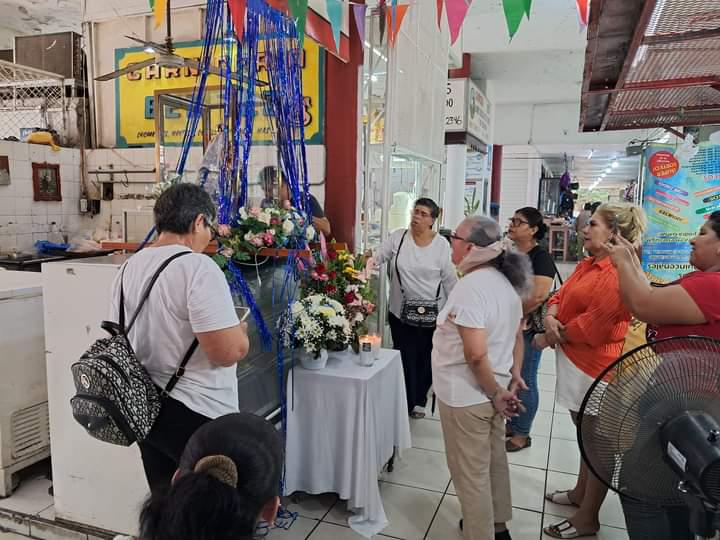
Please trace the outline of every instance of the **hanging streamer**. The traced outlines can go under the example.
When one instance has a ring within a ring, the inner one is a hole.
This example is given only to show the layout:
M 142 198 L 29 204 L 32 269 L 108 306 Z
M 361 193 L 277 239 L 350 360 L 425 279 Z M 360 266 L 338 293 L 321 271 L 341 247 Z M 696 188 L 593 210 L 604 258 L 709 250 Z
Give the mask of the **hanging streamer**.
M 439 30 L 441 26 L 441 25 L 444 0 L 436 0 L 437 16 L 437 24 Z
M 231 14 L 237 39 L 238 41 L 242 41 L 244 34 L 247 5 L 247 0 L 228 0 L 228 7 Z
M 296 24 L 299 47 L 302 50 L 304 42 L 306 24 L 308 7 L 308 0 L 289 0 L 289 6 L 290 12 Z
M 155 28 L 158 28 L 162 25 L 166 18 L 167 10 L 167 0 L 150 0 L 150 5 L 154 12 Z
M 356 25 L 359 37 L 360 37 L 361 41 L 365 41 L 365 30 L 366 10 L 367 6 L 362 4 L 353 4 L 353 12 Z
M 393 7 L 393 11 L 396 11 L 396 14 L 393 18 L 392 11 L 386 12 L 388 27 L 388 39 L 391 46 L 394 46 L 398 36 L 403 21 L 409 6 L 408 4 L 402 4 Z
M 334 39 L 337 53 L 340 51 L 340 43 L 342 23 L 343 6 L 340 0 L 326 0 L 328 16 L 332 29 Z
M 529 21 L 530 17 L 532 4 L 532 0 L 523 0 L 525 14 Z
M 526 0 L 503 0 L 503 8 L 510 38 L 511 41 L 516 34 L 522 21 L 522 19 L 526 14 Z
M 445 0 L 447 17 L 450 31 L 451 45 L 455 43 L 459 36 L 461 28 L 471 4 L 473 0 Z
M 581 30 L 587 27 L 589 23 L 590 5 L 590 0 L 576 0 L 576 4 L 577 8 L 579 24 L 580 24 Z

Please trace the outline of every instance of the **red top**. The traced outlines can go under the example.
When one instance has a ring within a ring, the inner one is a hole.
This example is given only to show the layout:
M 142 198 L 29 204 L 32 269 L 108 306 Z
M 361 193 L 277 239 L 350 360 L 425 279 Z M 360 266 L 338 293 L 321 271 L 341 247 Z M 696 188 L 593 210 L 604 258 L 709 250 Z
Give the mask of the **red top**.
M 562 347 L 566 355 L 581 371 L 596 379 L 602 371 L 620 356 L 631 317 L 621 300 L 617 272 L 608 256 L 596 262 L 594 258 L 590 257 L 579 263 L 575 271 L 556 294 L 549 301 L 549 305 L 558 304 L 557 319 L 565 326 L 567 341 Z
M 698 325 L 665 325 L 657 327 L 648 327 L 648 336 L 655 340 L 672 337 L 687 336 L 702 336 L 720 340 L 720 272 L 702 272 L 698 271 L 685 275 L 673 284 L 680 285 L 691 297 L 705 317 L 707 323 Z

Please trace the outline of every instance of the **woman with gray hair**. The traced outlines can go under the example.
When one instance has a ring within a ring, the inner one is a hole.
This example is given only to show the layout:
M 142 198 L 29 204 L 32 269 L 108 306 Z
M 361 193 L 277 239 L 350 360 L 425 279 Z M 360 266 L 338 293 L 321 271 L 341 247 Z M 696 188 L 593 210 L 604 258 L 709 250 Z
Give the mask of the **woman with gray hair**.
M 516 394 L 521 389 L 527 389 L 520 375 L 523 357 L 522 300 L 532 289 L 532 272 L 529 258 L 505 245 L 501 240 L 501 230 L 497 222 L 489 218 L 476 216 L 465 219 L 451 236 L 453 261 L 462 275 L 439 315 L 432 356 L 433 384 L 439 403 L 447 461 L 464 516 L 460 523 L 465 540 L 507 540 L 511 538 L 505 524 L 512 518 L 509 472 L 505 444 L 505 419 L 515 417 L 522 406 Z

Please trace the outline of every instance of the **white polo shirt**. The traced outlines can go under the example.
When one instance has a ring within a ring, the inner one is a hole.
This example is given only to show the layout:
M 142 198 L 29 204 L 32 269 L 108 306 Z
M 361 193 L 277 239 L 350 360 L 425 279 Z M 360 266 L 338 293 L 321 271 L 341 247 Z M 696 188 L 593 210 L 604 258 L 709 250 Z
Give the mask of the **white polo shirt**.
M 507 387 L 511 379 L 510 371 L 513 364 L 513 352 L 517 333 L 522 317 L 522 303 L 520 297 L 505 276 L 493 267 L 483 267 L 461 278 L 451 292 L 447 302 L 439 315 L 433 341 L 432 366 L 434 391 L 440 400 L 451 407 L 465 407 L 488 402 L 488 398 L 480 388 L 473 373 L 465 360 L 463 343 L 457 325 L 468 328 L 483 329 L 487 332 L 488 357 L 498 384 Z

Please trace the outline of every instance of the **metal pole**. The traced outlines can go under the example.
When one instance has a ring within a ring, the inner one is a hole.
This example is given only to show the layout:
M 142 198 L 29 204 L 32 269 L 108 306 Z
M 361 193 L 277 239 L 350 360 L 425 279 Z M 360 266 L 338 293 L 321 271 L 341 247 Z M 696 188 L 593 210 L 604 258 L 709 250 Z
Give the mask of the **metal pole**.
M 376 60 L 373 52 L 375 33 L 375 29 L 371 16 L 370 33 L 370 46 L 365 58 L 369 58 L 368 87 L 368 96 L 366 108 L 367 118 L 365 123 L 364 146 L 363 189 L 363 205 L 364 217 L 362 247 L 363 252 L 369 249 L 370 220 L 372 219 L 372 209 L 369 196 L 371 188 L 370 167 L 372 125 L 373 99 L 373 75 Z M 363 48 L 365 48 L 364 37 L 363 35 Z

